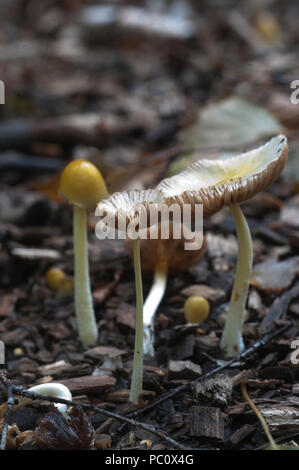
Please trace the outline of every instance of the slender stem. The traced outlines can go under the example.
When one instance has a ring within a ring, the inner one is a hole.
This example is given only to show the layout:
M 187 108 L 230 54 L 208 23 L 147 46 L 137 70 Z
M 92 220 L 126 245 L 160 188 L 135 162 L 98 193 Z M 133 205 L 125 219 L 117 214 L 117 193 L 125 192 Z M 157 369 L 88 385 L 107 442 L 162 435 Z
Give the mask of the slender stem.
M 235 222 L 238 240 L 238 254 L 236 274 L 226 322 L 221 341 L 221 348 L 224 350 L 227 357 L 233 357 L 243 351 L 244 345 L 242 335 L 242 331 L 244 320 L 245 309 L 248 292 L 249 281 L 252 268 L 253 253 L 251 236 L 248 225 L 240 207 L 237 203 L 230 206 L 231 211 Z
M 74 282 L 75 302 L 75 309 L 77 318 L 78 332 L 81 341 L 84 347 L 93 346 L 97 343 L 98 333 L 93 306 L 90 284 L 88 255 L 87 242 L 87 223 L 86 210 L 78 206 L 74 205 L 74 217 L 73 221 L 74 239 L 74 252 L 75 278 Z
M 272 450 L 279 450 L 279 449 L 271 434 L 267 424 L 264 418 L 261 413 L 251 399 L 248 394 L 246 387 L 246 383 L 242 381 L 241 386 L 241 391 L 244 398 L 252 409 L 258 418 L 262 426 L 271 446 Z
M 143 311 L 144 328 L 143 339 L 143 346 L 144 354 L 154 355 L 154 346 L 153 348 L 154 340 L 154 317 L 157 309 L 164 295 L 166 289 L 167 281 L 167 273 L 168 271 L 166 262 L 162 261 L 157 264 L 155 269 L 153 283 L 148 295 L 144 304 Z
M 142 277 L 141 273 L 140 250 L 140 241 L 138 236 L 133 242 L 133 248 L 134 270 L 135 275 L 136 297 L 136 318 L 135 339 L 135 343 L 132 378 L 129 398 L 132 403 L 137 403 L 140 395 L 142 393 L 143 373 L 143 298 Z

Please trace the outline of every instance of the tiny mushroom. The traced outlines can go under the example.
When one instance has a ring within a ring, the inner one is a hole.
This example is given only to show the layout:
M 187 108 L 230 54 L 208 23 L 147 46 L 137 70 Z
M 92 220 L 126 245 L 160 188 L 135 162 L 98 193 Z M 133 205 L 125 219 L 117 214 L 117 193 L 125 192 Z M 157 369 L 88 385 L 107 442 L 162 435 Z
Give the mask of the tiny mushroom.
M 148 227 L 150 223 L 149 211 L 152 206 L 159 207 L 159 204 L 163 202 L 163 195 L 161 191 L 148 189 L 150 190 L 134 190 L 115 193 L 109 198 L 100 202 L 97 206 L 96 214 L 100 219 L 96 227 L 96 233 L 99 238 L 104 238 L 103 234 L 107 233 L 106 230 L 110 228 L 114 233 L 115 239 L 117 234 L 123 239 L 127 235 L 133 239 L 133 254 L 135 279 L 136 297 L 136 316 L 135 341 L 132 376 L 129 400 L 134 403 L 137 403 L 142 392 L 143 374 L 143 293 L 140 254 L 140 233 Z
M 60 383 L 56 383 L 47 383 L 36 385 L 32 387 L 27 390 L 29 392 L 34 392 L 35 394 L 42 395 L 46 397 L 52 397 L 65 400 L 72 401 L 72 395 L 69 389 L 64 385 Z M 13 409 L 32 403 L 33 399 L 21 395 L 18 399 L 18 403 L 14 405 Z M 67 404 L 59 403 L 55 403 L 54 405 L 62 414 L 66 413 L 68 406 Z M 7 408 L 7 404 L 6 403 L 0 406 L 0 417 L 4 416 Z
M 84 160 L 75 160 L 68 164 L 62 173 L 60 180 L 59 193 L 67 199 L 74 207 L 73 225 L 74 243 L 74 279 L 75 308 L 77 320 L 79 337 L 84 347 L 92 346 L 96 344 L 98 336 L 98 331 L 95 319 L 90 285 L 88 256 L 87 245 L 87 215 L 85 211 L 95 209 L 97 203 L 108 195 L 105 183 L 100 172 L 91 162 Z
M 264 145 L 245 153 L 225 159 L 211 160 L 201 159 L 179 174 L 164 180 L 156 187 L 165 194 L 165 201 L 169 204 L 177 203 L 181 205 L 188 204 L 203 204 L 203 215 L 211 215 L 219 210 L 225 205 L 229 206 L 235 222 L 239 246 L 235 280 L 231 297 L 228 314 L 221 341 L 221 346 L 227 356 L 232 357 L 244 350 L 244 344 L 242 336 L 242 330 L 253 257 L 251 235 L 245 218 L 238 204 L 249 199 L 257 193 L 271 185 L 279 176 L 288 159 L 288 149 L 287 138 L 279 134 Z
M 73 291 L 74 280 L 71 276 L 67 276 L 65 272 L 61 269 L 56 267 L 52 267 L 47 270 L 46 275 L 46 281 L 49 287 L 50 287 L 55 290 L 56 290 L 61 294 L 71 294 Z
M 188 323 L 201 323 L 208 317 L 210 310 L 210 305 L 208 301 L 204 297 L 196 295 L 192 295 L 186 299 L 184 306 L 184 312 L 185 318 Z
M 143 345 L 144 354 L 154 355 L 154 316 L 164 295 L 166 288 L 168 274 L 176 274 L 186 270 L 190 267 L 199 262 L 203 255 L 205 250 L 205 238 L 202 236 L 202 244 L 195 250 L 185 250 L 185 243 L 191 243 L 194 238 L 194 234 L 185 226 L 178 225 L 179 235 L 174 233 L 173 223 L 163 221 L 158 226 L 157 238 L 150 238 L 150 228 L 147 229 L 146 238 L 140 240 L 141 260 L 142 271 L 147 272 L 154 273 L 153 283 L 145 302 L 143 308 L 144 334 Z M 132 256 L 132 240 L 127 239 L 127 248 Z M 165 230 L 161 227 L 165 225 Z

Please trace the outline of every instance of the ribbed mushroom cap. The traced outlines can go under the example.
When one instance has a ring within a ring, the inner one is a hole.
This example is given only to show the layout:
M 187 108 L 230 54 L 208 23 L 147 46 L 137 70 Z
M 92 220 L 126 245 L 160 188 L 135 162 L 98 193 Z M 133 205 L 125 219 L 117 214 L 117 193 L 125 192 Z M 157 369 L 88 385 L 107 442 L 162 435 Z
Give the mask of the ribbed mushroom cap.
M 100 200 L 108 196 L 108 194 L 105 183 L 101 174 L 95 165 L 88 161 L 80 159 L 82 160 L 75 160 L 69 163 L 63 171 L 60 180 L 59 188 L 58 192 L 63 196 L 71 203 L 87 209 L 94 209 Z
M 205 252 L 206 244 L 204 236 L 201 248 L 194 250 L 185 250 L 185 243 L 192 243 L 195 239 L 191 231 L 185 226 L 181 228 L 181 235 L 180 239 L 174 238 L 173 224 L 169 223 L 169 238 L 165 239 L 161 238 L 161 224 L 159 224 L 158 231 L 158 237 L 160 238 L 154 239 L 150 238 L 150 227 L 146 231 L 147 238 L 141 239 L 140 240 L 141 263 L 143 272 L 153 272 L 158 264 L 159 263 L 166 263 L 168 272 L 171 274 L 175 274 L 186 270 L 199 262 Z M 131 239 L 127 238 L 126 243 L 127 248 L 131 256 L 133 256 L 133 244 Z
M 283 135 L 278 135 L 262 146 L 248 152 L 226 159 L 210 160 L 202 159 L 191 165 L 187 169 L 175 176 L 162 180 L 156 189 L 163 191 L 168 204 L 178 203 L 183 204 L 203 204 L 204 214 L 210 215 L 221 209 L 223 205 L 229 205 L 250 199 L 257 193 L 271 185 L 278 177 L 286 164 L 288 157 L 288 149 L 287 138 Z
M 162 191 L 150 189 L 148 190 L 133 190 L 121 192 L 117 192 L 107 199 L 103 200 L 97 205 L 96 214 L 99 218 L 104 220 L 111 226 L 117 228 L 120 226 L 126 228 L 130 222 L 145 221 L 145 226 L 139 228 L 147 228 L 150 224 L 149 212 L 151 207 L 159 208 L 159 204 L 164 203 L 164 199 Z

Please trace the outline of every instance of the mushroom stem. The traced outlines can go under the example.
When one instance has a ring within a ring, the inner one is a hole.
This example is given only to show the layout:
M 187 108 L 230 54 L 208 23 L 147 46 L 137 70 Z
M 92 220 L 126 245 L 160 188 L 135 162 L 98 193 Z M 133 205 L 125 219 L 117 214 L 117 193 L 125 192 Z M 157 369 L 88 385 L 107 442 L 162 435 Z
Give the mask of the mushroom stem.
M 143 297 L 142 276 L 141 272 L 140 249 L 140 240 L 138 236 L 133 242 L 133 250 L 134 270 L 135 276 L 136 298 L 136 317 L 135 338 L 135 342 L 132 377 L 129 400 L 134 403 L 138 403 L 139 397 L 142 392 L 143 376 Z
M 94 312 L 90 286 L 87 241 L 87 224 L 86 209 L 78 206 L 74 204 L 74 216 L 73 220 L 74 238 L 74 243 L 75 287 L 75 309 L 76 313 L 79 337 L 84 347 L 93 346 L 97 343 L 98 333 Z
M 154 275 L 153 283 L 148 295 L 144 304 L 143 311 L 144 330 L 143 337 L 143 346 L 144 354 L 154 355 L 154 349 L 153 345 L 154 341 L 154 317 L 157 310 L 166 290 L 167 280 L 168 267 L 166 262 L 162 261 L 157 264 L 155 268 Z
M 244 344 L 242 336 L 242 332 L 246 302 L 248 293 L 249 280 L 252 269 L 253 253 L 251 236 L 248 225 L 239 204 L 233 204 L 230 207 L 236 226 L 238 241 L 238 256 L 235 280 L 232 293 L 226 322 L 221 341 L 221 348 L 224 350 L 227 357 L 233 357 L 242 352 L 244 348 Z

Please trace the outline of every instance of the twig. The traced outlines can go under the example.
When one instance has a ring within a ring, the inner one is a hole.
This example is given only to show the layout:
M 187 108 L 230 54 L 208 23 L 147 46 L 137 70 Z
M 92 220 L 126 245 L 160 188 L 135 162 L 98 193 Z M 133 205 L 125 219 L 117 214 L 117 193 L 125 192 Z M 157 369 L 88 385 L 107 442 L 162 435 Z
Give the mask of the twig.
M 7 406 L 6 412 L 4 418 L 2 433 L 1 437 L 0 450 L 5 450 L 6 448 L 7 437 L 8 429 L 9 424 L 8 423 L 10 412 L 15 403 L 15 401 L 13 395 L 13 387 L 11 383 L 6 377 L 4 372 L 0 372 L 0 381 L 2 382 L 6 389 L 7 395 L 6 408 Z
M 271 333 L 269 333 L 250 347 L 237 356 L 228 361 L 225 362 L 219 366 L 196 379 L 186 384 L 180 386 L 172 390 L 157 400 L 145 407 L 128 414 L 128 416 L 133 417 L 139 416 L 149 411 L 155 407 L 179 393 L 187 389 L 195 383 L 203 381 L 209 377 L 246 358 L 278 336 L 291 327 L 293 323 L 291 322 L 279 329 Z
M 134 420 L 127 417 L 122 416 L 110 411 L 105 410 L 94 405 L 90 405 L 54 397 L 42 395 L 34 392 L 29 391 L 25 389 L 21 386 L 16 386 L 12 385 L 11 387 L 13 394 L 29 398 L 33 400 L 39 400 L 48 401 L 54 403 L 60 403 L 65 404 L 71 406 L 79 406 L 86 410 L 93 411 L 101 414 L 110 418 L 112 418 L 124 423 L 127 425 L 138 427 L 157 436 L 161 438 L 177 449 L 184 450 L 193 450 L 180 444 L 165 433 L 154 426 L 139 422 Z

